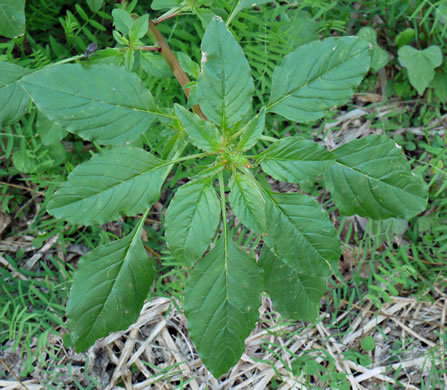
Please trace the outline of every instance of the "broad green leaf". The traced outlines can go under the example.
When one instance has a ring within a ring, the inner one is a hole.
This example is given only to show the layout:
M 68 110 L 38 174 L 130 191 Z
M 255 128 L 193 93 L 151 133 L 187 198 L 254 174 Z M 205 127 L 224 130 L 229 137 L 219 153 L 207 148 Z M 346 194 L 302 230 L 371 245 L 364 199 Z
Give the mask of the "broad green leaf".
M 0 0 L 0 35 L 9 38 L 14 38 L 25 33 L 25 24 L 26 20 L 25 13 L 25 0 Z
M 113 22 L 116 29 L 117 30 L 123 34 L 126 35 L 128 34 L 133 25 L 134 21 L 130 14 L 125 10 L 120 8 L 119 8 L 112 10 L 112 14 L 114 22 Z
M 87 0 L 87 3 L 89 7 L 92 12 L 98 12 L 102 7 L 104 3 L 104 0 Z
M 265 202 L 256 184 L 252 179 L 236 171 L 230 182 L 230 191 L 229 200 L 234 213 L 241 222 L 253 231 L 260 235 L 266 232 Z
M 87 69 L 78 64 L 62 64 L 64 65 L 49 66 L 22 79 L 21 83 L 36 105 L 49 119 L 58 123 L 69 131 L 87 140 L 94 140 L 103 144 L 118 145 L 138 139 L 150 126 L 159 115 L 153 98 L 136 74 L 127 71 L 123 68 L 112 64 L 102 65 L 94 65 Z
M 197 180 L 184 185 L 177 191 L 168 208 L 166 214 L 166 242 L 174 257 L 189 266 L 193 264 L 200 259 L 210 244 L 219 223 L 221 210 L 219 200 L 213 187 L 211 179 Z
M 130 28 L 129 35 L 130 42 L 134 43 L 145 36 L 148 30 L 149 26 L 149 16 L 150 15 L 146 14 L 139 17 L 139 18 L 134 21 L 132 27 Z
M 410 167 L 401 149 L 389 137 L 372 135 L 358 140 L 352 141 L 332 151 L 337 157 L 336 163 L 326 172 L 326 182 L 336 205 L 344 215 L 358 215 L 375 219 L 400 218 L 410 218 L 420 213 L 426 208 L 427 200 L 427 192 L 425 184 L 422 179 L 411 172 Z
M 239 122 L 251 108 L 254 85 L 250 72 L 249 64 L 240 46 L 228 30 L 220 17 L 214 17 L 206 29 L 202 43 L 202 71 L 197 83 L 197 95 L 202 110 L 206 117 L 222 128 L 228 128 Z
M 207 152 L 214 153 L 218 151 L 222 146 L 222 137 L 217 128 L 211 123 L 202 119 L 195 114 L 190 112 L 182 106 L 175 104 L 175 111 L 178 117 L 190 139 L 193 144 L 199 148 Z
M 369 43 L 356 37 L 343 37 L 339 38 L 328 38 L 322 41 L 315 41 L 301 46 L 285 57 L 282 64 L 276 67 L 273 74 L 272 93 L 269 101 L 268 110 L 274 112 L 294 121 L 304 123 L 320 119 L 330 109 L 345 103 L 352 97 L 354 88 L 359 84 L 369 68 L 370 61 L 369 50 Z
M 246 124 L 242 130 L 242 132 L 238 146 L 238 150 L 244 151 L 248 150 L 254 146 L 262 134 L 265 126 L 265 107 L 262 107 L 261 111 Z
M 225 238 L 221 238 L 214 248 L 196 266 L 191 273 L 186 284 L 185 293 L 185 313 L 188 320 L 189 333 L 199 353 L 200 358 L 212 374 L 217 378 L 229 370 L 233 365 L 237 363 L 245 349 L 245 340 L 254 327 L 259 315 L 258 308 L 261 304 L 262 276 L 262 271 L 251 257 L 237 247 L 230 237 L 227 244 Z
M 31 70 L 6 62 L 0 62 L 0 126 L 4 126 L 18 121 L 24 114 L 29 101 L 29 98 L 19 83 L 22 78 L 31 72 Z
M 326 281 L 327 277 L 323 276 L 313 275 L 301 272 L 298 268 L 294 267 L 287 261 L 282 261 L 281 257 L 275 256 L 265 244 L 258 264 L 264 269 L 264 289 L 269 294 L 272 299 L 275 309 L 285 317 L 296 320 L 314 321 L 318 316 L 320 305 L 320 301 L 327 289 Z
M 167 167 L 166 162 L 139 148 L 127 146 L 104 151 L 105 152 L 96 155 L 90 160 L 79 165 L 74 169 L 60 189 L 51 197 L 48 206 L 49 213 L 56 217 L 75 224 L 102 224 L 118 218 L 122 215 L 135 215 L 150 207 L 158 199 L 161 187 Z
M 65 129 L 56 123 L 50 120 L 41 113 L 39 111 L 36 123 L 36 129 L 44 145 L 51 145 L 59 142 L 65 137 L 67 133 Z
M 262 168 L 265 172 L 277 180 L 295 183 L 299 183 L 306 180 L 313 179 L 322 174 L 332 165 L 335 159 L 334 155 L 323 147 L 309 140 L 299 137 L 288 137 L 275 142 L 260 156 Z
M 404 46 L 399 49 L 398 54 L 399 63 L 407 69 L 410 82 L 416 89 L 421 96 L 434 77 L 435 74 L 434 69 L 442 64 L 442 53 L 440 47 L 434 45 L 423 50 L 419 50 L 409 46 Z
M 369 42 L 373 45 L 371 56 L 371 68 L 373 72 L 378 72 L 382 68 L 388 63 L 388 55 L 387 51 L 381 48 L 377 43 L 377 33 L 373 28 L 369 27 L 363 27 L 357 34 L 358 37 L 365 40 Z
M 266 193 L 266 205 L 267 235 L 264 239 L 265 242 L 274 253 L 298 273 L 320 277 L 329 275 L 337 266 L 340 253 L 340 242 L 336 231 L 329 219 L 327 214 L 316 201 L 308 196 L 296 193 Z
M 136 321 L 139 315 L 155 276 L 155 272 L 153 264 L 148 257 L 141 240 L 141 229 L 144 223 L 140 223 L 129 235 L 122 239 L 99 247 L 81 258 L 78 270 L 75 275 L 68 302 L 68 319 L 72 337 L 78 352 L 83 351 L 95 343 L 98 338 L 105 337 L 111 332 L 124 330 Z

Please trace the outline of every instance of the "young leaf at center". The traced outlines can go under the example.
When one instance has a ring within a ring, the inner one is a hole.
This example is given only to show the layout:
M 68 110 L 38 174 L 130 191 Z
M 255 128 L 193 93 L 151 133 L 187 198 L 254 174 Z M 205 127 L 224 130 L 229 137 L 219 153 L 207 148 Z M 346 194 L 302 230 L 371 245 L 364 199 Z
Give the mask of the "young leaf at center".
M 220 218 L 220 202 L 212 185 L 212 181 L 208 178 L 194 181 L 182 186 L 177 192 L 171 202 L 166 213 L 166 239 L 168 246 L 175 257 L 189 266 L 195 263 L 203 254 L 210 244 L 218 225 Z
M 176 104 L 175 107 L 175 111 L 178 117 L 190 139 L 193 144 L 205 151 L 212 153 L 217 152 L 222 146 L 222 137 L 217 128 L 211 123 L 202 119 L 195 114 L 190 112 L 180 105 Z
M 229 198 L 230 203 L 235 214 L 242 223 L 258 234 L 263 234 L 266 230 L 265 207 L 265 202 L 257 186 L 250 177 L 244 175 L 238 172 L 235 172 L 230 182 L 230 188 L 231 190 Z

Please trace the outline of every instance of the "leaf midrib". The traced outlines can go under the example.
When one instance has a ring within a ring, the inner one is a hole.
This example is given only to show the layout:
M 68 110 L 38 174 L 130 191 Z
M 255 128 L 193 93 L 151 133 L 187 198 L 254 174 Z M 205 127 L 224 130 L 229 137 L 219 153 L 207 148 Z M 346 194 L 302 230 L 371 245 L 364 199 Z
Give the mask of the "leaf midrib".
M 343 164 L 337 160 L 334 163 L 340 165 L 341 167 L 346 168 L 366 177 L 372 181 L 378 182 L 386 186 L 390 187 L 394 189 L 402 192 L 406 194 L 420 198 L 420 196 L 411 192 L 406 191 L 403 189 L 399 187 L 393 185 L 374 177 L 367 174 L 358 169 Z M 400 169 L 399 170 L 407 173 L 409 173 L 404 170 Z
M 100 195 L 101 194 L 106 192 L 130 181 L 140 177 L 164 167 L 173 163 L 169 161 L 170 162 L 164 162 L 160 165 L 156 167 L 146 170 L 131 177 L 119 183 L 105 188 L 100 190 L 100 191 L 86 197 L 82 197 L 81 199 L 75 201 L 68 204 L 65 204 L 59 208 L 70 206 L 77 203 Z M 99 176 L 97 175 L 83 175 L 86 177 Z M 74 186 L 68 186 L 70 187 L 62 187 L 61 190 L 68 188 L 72 188 Z M 65 195 L 60 195 L 61 197 L 65 197 Z M 55 197 L 56 198 L 57 193 L 56 192 Z M 79 174 L 78 174 L 80 176 L 84 176 Z
M 310 84 L 314 82 L 318 79 L 322 77 L 324 75 L 332 71 L 338 67 L 343 65 L 350 60 L 355 57 L 360 53 L 355 54 L 357 55 L 352 55 L 342 63 L 336 65 L 330 68 L 325 72 L 316 76 L 315 78 L 311 79 L 308 81 L 303 85 L 293 90 L 289 93 L 275 102 L 272 103 L 267 106 L 267 111 L 270 111 L 273 107 L 294 94 L 298 91 L 299 91 L 305 88 Z M 312 98 L 316 98 L 318 97 L 314 97 Z
M 66 91 L 50 88 L 30 82 L 25 80 L 26 81 L 19 81 L 23 86 L 26 91 L 26 87 L 22 84 L 29 84 L 38 88 L 44 88 L 47 90 L 58 93 L 63 94 L 74 97 L 97 103 L 114 107 L 131 111 L 141 112 L 159 116 L 166 117 L 168 116 L 160 112 L 155 111 L 151 111 L 147 109 L 143 109 L 112 103 L 97 99 L 74 94 L 75 93 L 70 93 Z M 34 98 L 31 93 L 27 92 L 27 93 L 36 105 L 37 105 Z

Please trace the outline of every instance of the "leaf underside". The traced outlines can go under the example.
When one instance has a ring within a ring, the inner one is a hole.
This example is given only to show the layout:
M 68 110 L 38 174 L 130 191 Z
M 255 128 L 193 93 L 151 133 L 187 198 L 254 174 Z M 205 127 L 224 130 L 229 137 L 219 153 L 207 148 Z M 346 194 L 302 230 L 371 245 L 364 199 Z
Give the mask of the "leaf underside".
M 139 315 L 155 276 L 154 266 L 147 256 L 141 240 L 141 226 L 137 226 L 130 234 L 121 240 L 115 241 L 98 248 L 82 257 L 70 293 L 67 310 L 70 327 L 77 351 L 83 351 L 95 343 L 98 338 L 105 337 L 111 332 L 124 330 L 136 321 Z
M 409 165 L 401 149 L 388 137 L 373 135 L 346 144 L 333 151 L 337 159 L 336 163 L 327 171 L 325 176 L 327 185 L 337 206 L 344 215 L 357 215 L 374 219 L 401 218 L 410 218 L 420 213 L 426 208 L 427 200 L 427 192 L 425 184 L 421 178 L 412 173 Z
M 76 167 L 62 186 L 50 199 L 48 206 L 49 213 L 58 218 L 77 224 L 102 224 L 117 219 L 122 215 L 135 215 L 147 209 L 158 199 L 161 187 L 167 167 L 166 162 L 139 148 L 127 146 L 112 149 L 96 155 L 90 160 Z
M 304 123 L 320 119 L 330 109 L 345 103 L 353 96 L 353 88 L 357 87 L 369 68 L 370 60 L 369 49 L 369 43 L 356 37 L 342 37 L 340 38 L 328 38 L 322 41 L 316 41 L 300 46 L 294 51 L 285 57 L 282 64 L 276 67 L 273 74 L 272 92 L 268 106 L 269 111 L 274 112 L 296 122 Z
M 128 72 L 124 68 L 111 64 L 93 65 L 89 68 L 85 68 L 79 64 L 64 64 L 47 67 L 24 78 L 21 83 L 39 109 L 50 119 L 56 122 L 69 131 L 87 140 L 96 141 L 103 144 L 118 145 L 134 141 L 149 128 L 159 114 L 151 94 L 144 86 L 136 74 Z
M 240 358 L 245 348 L 245 339 L 253 329 L 259 316 L 258 308 L 261 303 L 262 269 L 257 266 L 255 260 L 239 249 L 230 238 L 227 245 L 222 237 L 214 248 L 198 263 L 191 273 L 185 288 L 185 313 L 188 319 L 188 327 L 190 335 L 199 352 L 200 357 L 212 374 L 217 378 L 229 370 Z

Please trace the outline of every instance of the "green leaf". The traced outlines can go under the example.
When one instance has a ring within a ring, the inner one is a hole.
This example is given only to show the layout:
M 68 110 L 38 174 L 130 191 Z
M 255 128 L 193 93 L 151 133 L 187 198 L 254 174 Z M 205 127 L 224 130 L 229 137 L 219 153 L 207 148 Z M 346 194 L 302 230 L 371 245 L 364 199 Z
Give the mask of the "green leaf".
M 168 163 L 139 148 L 127 146 L 104 151 L 103 153 L 94 155 L 92 159 L 77 166 L 69 176 L 67 181 L 62 186 L 50 199 L 48 206 L 48 212 L 57 218 L 63 219 L 74 224 L 103 224 L 118 218 L 122 215 L 136 215 L 150 207 L 158 198 Z
M 282 258 L 274 255 L 265 244 L 258 264 L 264 269 L 264 287 L 266 292 L 270 295 L 275 309 L 285 317 L 296 320 L 313 321 L 318 317 L 320 305 L 320 301 L 327 289 L 326 276 L 311 275 L 301 272 L 298 268 L 294 267 L 287 261 L 282 261 Z
M 285 57 L 282 64 L 276 67 L 273 74 L 272 91 L 268 107 L 269 111 L 274 112 L 294 121 L 304 123 L 320 119 L 330 109 L 345 103 L 352 97 L 354 88 L 359 84 L 369 68 L 370 61 L 369 50 L 369 43 L 355 37 L 343 37 L 339 38 L 328 38 L 322 41 L 316 41 L 301 46 Z
M 18 121 L 24 114 L 28 104 L 29 98 L 19 83 L 19 82 L 23 77 L 31 72 L 31 70 L 26 69 L 11 63 L 5 62 L 0 62 L 0 101 L 2 102 L 0 105 L 0 126 L 4 126 Z
M 427 192 L 425 184 L 422 179 L 411 172 L 410 167 L 401 149 L 389 137 L 372 135 L 361 139 L 352 141 L 340 147 L 333 151 L 337 158 L 336 162 L 326 173 L 326 182 L 336 205 L 344 215 L 358 215 L 375 219 L 400 218 L 410 218 L 420 213 L 426 208 L 427 200 Z
M 373 45 L 371 56 L 371 68 L 373 72 L 378 72 L 382 68 L 388 63 L 388 55 L 387 51 L 378 46 L 377 41 L 377 33 L 373 28 L 369 27 L 363 27 L 357 34 L 358 37 L 365 40 L 369 42 Z
M 251 108 L 254 85 L 247 60 L 240 46 L 228 30 L 220 17 L 214 17 L 206 29 L 202 43 L 202 71 L 197 83 L 197 95 L 202 110 L 206 117 L 222 128 L 228 128 L 240 121 Z
M 440 47 L 434 45 L 423 50 L 419 50 L 409 46 L 404 46 L 399 49 L 398 54 L 399 63 L 407 69 L 410 82 L 416 89 L 421 96 L 434 77 L 435 74 L 434 69 L 442 64 L 442 53 Z
M 143 70 L 150 76 L 156 78 L 165 78 L 172 77 L 173 73 L 170 67 L 161 55 L 148 52 L 140 52 L 140 64 Z
M 436 72 L 436 73 L 433 79 L 430 84 L 430 87 L 434 89 L 434 92 L 437 98 L 442 102 L 443 102 L 447 101 L 447 73 L 443 72 Z
M 196 347 L 203 362 L 212 374 L 217 378 L 229 370 L 239 359 L 245 349 L 245 339 L 253 329 L 259 316 L 258 308 L 261 303 L 262 271 L 251 257 L 237 247 L 231 238 L 226 242 L 225 238 L 221 238 L 214 248 L 197 265 L 191 273 L 185 288 L 185 313 L 188 320 L 189 333 Z
M 59 142 L 65 137 L 67 133 L 65 129 L 56 123 L 53 122 L 46 117 L 41 113 L 39 111 L 36 123 L 36 129 L 41 139 L 43 144 L 48 146 Z
M 200 65 L 195 62 L 186 54 L 181 52 L 177 52 L 176 54 L 182 70 L 195 79 L 199 78 L 200 69 Z
M 139 18 L 134 21 L 132 27 L 130 28 L 129 35 L 130 42 L 134 43 L 145 36 L 148 30 L 149 26 L 149 16 L 150 15 L 146 14 L 139 17 Z
M 371 336 L 365 336 L 361 341 L 361 346 L 364 351 L 372 351 L 374 350 L 376 346 L 374 338 Z
M 247 123 L 242 130 L 242 134 L 238 145 L 238 149 L 242 151 L 246 151 L 253 147 L 261 136 L 265 126 L 265 107 L 262 107 L 259 113 L 254 117 Z
M 402 31 L 396 36 L 395 41 L 395 42 L 398 47 L 399 48 L 410 43 L 414 38 L 416 34 L 415 30 L 412 28 L 408 28 L 403 31 Z
M 230 191 L 229 199 L 232 209 L 239 220 L 250 229 L 260 235 L 266 232 L 265 202 L 256 184 L 252 179 L 236 171 L 230 182 Z
M 264 240 L 274 254 L 291 267 L 298 273 L 320 277 L 329 275 L 337 267 L 340 254 L 340 243 L 337 232 L 330 221 L 328 216 L 317 202 L 308 196 L 296 193 L 266 193 L 266 205 L 267 235 Z
M 0 0 L 0 35 L 9 38 L 14 38 L 20 35 L 24 34 L 25 30 L 26 16 L 25 18 L 25 0 Z
M 134 21 L 130 14 L 125 10 L 120 8 L 119 8 L 112 10 L 112 14 L 115 28 L 120 32 L 125 35 L 127 35 L 131 29 L 134 23 Z
M 92 12 L 98 12 L 102 7 L 104 3 L 104 0 L 87 0 L 87 3 L 89 7 Z
M 93 344 L 99 338 L 107 336 L 111 332 L 124 330 L 136 321 L 139 315 L 155 276 L 154 264 L 149 260 L 141 240 L 141 231 L 144 221 L 142 220 L 129 235 L 122 239 L 99 247 L 81 258 L 78 271 L 76 272 L 71 290 L 67 308 L 69 327 L 78 352 L 84 351 Z
M 202 119 L 195 114 L 190 112 L 182 106 L 175 104 L 175 111 L 181 123 L 193 144 L 199 148 L 207 152 L 214 153 L 218 151 L 222 146 L 222 136 L 216 127 L 211 123 Z
M 49 66 L 22 79 L 21 83 L 39 109 L 51 120 L 58 123 L 67 130 L 87 140 L 94 140 L 103 144 L 117 145 L 135 141 L 146 131 L 160 114 L 157 109 L 151 93 L 144 87 L 142 82 L 137 75 L 115 65 L 94 65 L 87 69 L 78 64 L 66 64 L 62 65 Z
M 212 184 L 212 180 L 207 179 L 203 180 L 197 180 L 184 185 L 177 191 L 168 208 L 166 214 L 166 241 L 170 250 L 174 257 L 189 266 L 193 264 L 200 259 L 209 246 L 218 226 L 220 218 L 220 203 Z
M 15 168 L 21 172 L 26 173 L 33 173 L 37 171 L 39 167 L 37 162 L 35 158 L 33 158 L 27 150 L 23 148 L 23 149 L 18 150 L 14 153 L 12 157 L 13 163 Z
M 281 46 L 283 45 L 283 53 L 289 53 L 294 50 L 299 46 L 320 39 L 319 27 L 320 25 L 311 14 L 305 11 L 299 11 L 295 8 L 291 8 L 281 15 L 281 19 L 278 23 L 278 26 L 282 32 L 284 37 L 286 37 L 285 41 Z
M 309 140 L 299 137 L 287 137 L 275 142 L 260 156 L 262 169 L 276 180 L 297 183 L 308 180 L 313 180 L 318 176 L 324 173 L 333 163 L 335 159 L 334 155 L 321 146 Z

